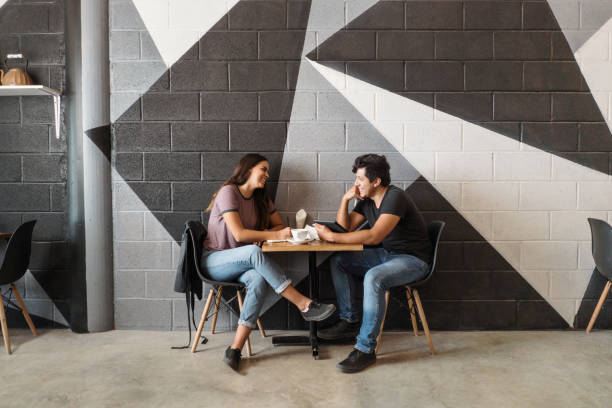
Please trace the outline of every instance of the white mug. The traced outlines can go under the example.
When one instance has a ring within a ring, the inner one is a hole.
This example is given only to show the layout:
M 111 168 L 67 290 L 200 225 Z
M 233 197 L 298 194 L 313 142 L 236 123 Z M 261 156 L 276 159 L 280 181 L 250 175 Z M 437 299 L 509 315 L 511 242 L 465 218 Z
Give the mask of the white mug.
M 304 229 L 292 229 L 291 231 L 292 235 L 295 240 L 302 241 L 307 239 L 309 234 L 308 235 L 308 230 Z

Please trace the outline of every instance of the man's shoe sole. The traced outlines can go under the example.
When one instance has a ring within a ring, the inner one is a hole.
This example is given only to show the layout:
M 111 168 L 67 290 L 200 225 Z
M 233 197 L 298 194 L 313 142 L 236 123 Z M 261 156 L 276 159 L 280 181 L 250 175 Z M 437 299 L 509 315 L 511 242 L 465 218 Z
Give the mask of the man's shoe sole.
M 359 372 L 374 364 L 377 360 L 373 360 L 372 362 L 364 366 L 359 368 L 355 367 L 346 367 L 339 364 L 335 365 L 341 372 L 346 373 L 354 373 Z

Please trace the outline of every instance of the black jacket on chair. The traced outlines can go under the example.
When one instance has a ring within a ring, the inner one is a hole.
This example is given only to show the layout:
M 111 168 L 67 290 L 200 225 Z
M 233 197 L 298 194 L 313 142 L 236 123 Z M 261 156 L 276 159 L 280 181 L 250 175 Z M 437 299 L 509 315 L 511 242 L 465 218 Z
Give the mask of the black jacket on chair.
M 187 221 L 182 235 L 180 255 L 176 275 L 174 289 L 175 292 L 186 293 L 188 289 L 200 299 L 202 299 L 203 286 L 202 282 L 197 273 L 197 267 L 194 263 L 200 259 L 204 241 L 207 234 L 207 230 L 201 222 L 197 221 Z M 191 253 L 195 247 L 196 254 Z M 192 239 L 195 241 L 193 244 Z
M 191 324 L 196 325 L 193 316 L 195 296 L 200 300 L 202 299 L 203 288 L 203 284 L 197 272 L 198 266 L 194 263 L 199 261 L 201 257 L 204 240 L 207 234 L 207 230 L 201 222 L 197 221 L 187 221 L 182 235 L 180 256 L 175 279 L 174 292 L 185 293 L 187 312 L 187 323 L 189 330 L 189 342 L 187 346 L 183 347 L 172 347 L 175 348 L 187 348 L 191 342 Z

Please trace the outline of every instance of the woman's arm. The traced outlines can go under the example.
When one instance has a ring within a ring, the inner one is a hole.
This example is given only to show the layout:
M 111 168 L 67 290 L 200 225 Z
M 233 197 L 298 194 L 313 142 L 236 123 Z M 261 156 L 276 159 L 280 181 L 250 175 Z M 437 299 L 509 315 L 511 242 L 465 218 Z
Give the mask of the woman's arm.
M 285 226 L 280 215 L 277 210 L 275 212 L 270 215 L 270 226 L 269 231 L 277 231 L 281 230 L 285 228 Z
M 289 227 L 273 231 L 262 231 L 252 230 L 244 228 L 240 218 L 239 213 L 235 211 L 225 212 L 223 215 L 224 220 L 231 232 L 234 238 L 238 242 L 248 242 L 248 243 L 268 240 L 271 239 L 286 239 L 292 236 Z

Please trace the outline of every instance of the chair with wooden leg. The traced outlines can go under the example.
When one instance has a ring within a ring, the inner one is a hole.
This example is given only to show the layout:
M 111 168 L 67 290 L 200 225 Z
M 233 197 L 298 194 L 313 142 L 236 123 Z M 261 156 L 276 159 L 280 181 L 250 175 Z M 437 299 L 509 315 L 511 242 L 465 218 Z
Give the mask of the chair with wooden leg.
M 11 349 L 4 305 L 5 296 L 8 296 L 7 302 L 16 308 L 20 309 L 32 333 L 37 337 L 37 332 L 35 327 L 24 303 L 14 283 L 23 277 L 29 266 L 31 250 L 32 233 L 36 220 L 24 223 L 18 227 L 11 237 L 7 245 L 0 268 L 0 285 L 10 285 L 6 295 L 2 295 L 2 302 L 0 302 L 0 318 L 5 347 L 8 354 L 11 354 Z M 10 294 L 14 295 L 18 305 L 10 301 Z
M 242 296 L 241 291 L 247 288 L 242 282 L 225 282 L 212 280 L 200 269 L 198 255 L 200 252 L 193 248 L 191 252 L 193 253 L 195 258 L 194 262 L 196 269 L 198 275 L 202 281 L 211 287 L 205 305 L 196 333 L 195 339 L 191 351 L 195 354 L 198 344 L 205 323 L 209 317 L 209 311 L 214 298 L 215 303 L 215 307 L 212 314 L 213 318 L 211 325 L 211 334 L 214 334 L 219 311 L 221 304 L 225 305 L 232 313 L 236 314 L 235 310 L 231 307 L 230 303 L 234 298 L 227 302 L 222 296 L 224 287 L 235 288 L 237 301 L 238 301 L 239 311 L 242 309 Z M 257 324 L 262 337 L 267 337 L 259 318 Z M 252 356 L 250 338 L 247 338 L 247 355 Z M 192 236 L 191 242 L 194 246 L 196 241 Z
M 591 331 L 595 323 L 599 313 L 606 299 L 612 285 L 612 227 L 606 222 L 598 219 L 588 218 L 591 230 L 592 242 L 592 253 L 597 270 L 606 278 L 607 282 L 603 290 L 586 330 L 587 334 Z
M 419 333 L 416 316 L 417 312 L 422 324 L 429 346 L 432 355 L 436 355 L 425 314 L 417 288 L 425 284 L 432 276 L 435 269 L 438 249 L 440 239 L 445 223 L 442 221 L 432 221 L 428 226 L 428 234 L 434 250 L 430 267 L 428 274 L 424 278 L 419 281 L 404 285 L 406 295 L 410 312 L 412 325 L 415 336 Z M 386 302 L 385 306 L 385 310 L 379 334 L 377 340 L 377 345 L 375 351 L 377 355 L 380 346 L 391 292 L 387 290 L 385 298 Z

